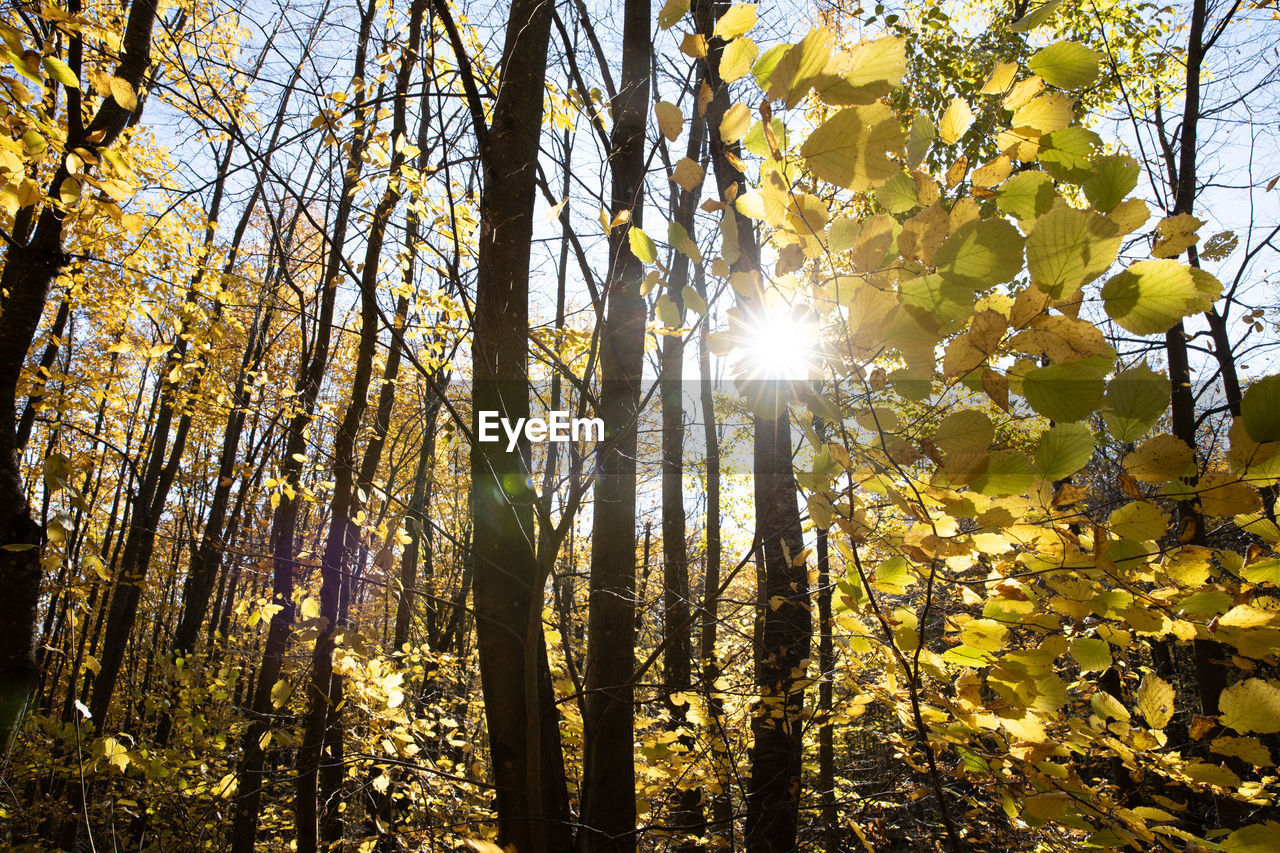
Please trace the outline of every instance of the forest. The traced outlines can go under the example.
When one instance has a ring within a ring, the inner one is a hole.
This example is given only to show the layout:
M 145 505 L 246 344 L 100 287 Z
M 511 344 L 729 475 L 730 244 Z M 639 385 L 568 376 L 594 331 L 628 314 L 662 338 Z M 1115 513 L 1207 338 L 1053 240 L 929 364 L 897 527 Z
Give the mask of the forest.
M 703 851 L 1280 851 L 1280 157 L 1280 9 L 1274 0 L 959 0 L 732 2 L 725 0 L 3 0 L 0 135 L 0 848 L 16 851 L 643 853 Z

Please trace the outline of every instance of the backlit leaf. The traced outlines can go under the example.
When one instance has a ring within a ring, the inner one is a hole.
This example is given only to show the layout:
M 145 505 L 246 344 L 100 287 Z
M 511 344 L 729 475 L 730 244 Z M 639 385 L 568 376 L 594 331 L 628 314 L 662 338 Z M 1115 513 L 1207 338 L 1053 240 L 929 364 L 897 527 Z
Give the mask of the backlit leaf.
M 1094 438 L 1088 427 L 1080 423 L 1063 423 L 1045 431 L 1040 437 L 1035 460 L 1043 478 L 1050 481 L 1056 481 L 1068 477 L 1088 464 L 1094 452 Z
M 718 20 L 713 31 L 713 35 L 727 41 L 742 35 L 749 31 L 755 24 L 757 20 L 757 9 L 755 4 L 737 3 L 729 8 Z
M 1081 287 L 1103 275 L 1114 261 L 1122 240 L 1115 225 L 1100 214 L 1090 211 L 1061 207 L 1049 211 L 1039 218 L 1027 237 L 1026 246 L 1027 263 L 1033 282 L 1056 298 L 1069 297 Z
M 822 179 L 854 191 L 862 191 L 879 186 L 899 171 L 899 166 L 887 156 L 900 149 L 904 137 L 896 115 L 880 102 L 870 105 L 845 108 L 815 129 L 802 146 L 801 153 L 815 174 Z
M 1248 678 L 1225 689 L 1221 694 L 1219 704 L 1221 710 L 1220 719 L 1223 725 L 1240 732 L 1274 733 L 1280 731 L 1280 685 L 1274 681 L 1257 678 Z
M 1062 89 L 1076 89 L 1089 85 L 1097 76 L 1102 55 L 1079 43 L 1066 41 L 1058 41 L 1039 50 L 1029 60 L 1030 68 L 1045 79 L 1049 84 Z
M 730 42 L 723 50 L 720 62 L 720 74 L 724 82 L 734 82 L 749 73 L 758 56 L 759 52 L 757 45 L 750 38 L 742 37 Z
M 654 263 L 657 258 L 656 246 L 651 238 L 641 229 L 633 224 L 628 230 L 628 243 L 633 254 L 642 262 L 648 264 Z
M 1175 694 L 1172 686 L 1158 676 L 1148 672 L 1142 679 L 1135 696 L 1137 707 L 1149 726 L 1155 729 L 1163 729 L 1171 719 L 1174 711 Z
M 1250 438 L 1260 443 L 1280 440 L 1280 375 L 1271 375 L 1253 382 L 1245 392 L 1241 405 L 1241 415 L 1244 429 Z
M 1069 362 L 1030 369 L 1023 378 L 1023 396 L 1037 413 L 1056 422 L 1072 422 L 1082 420 L 1099 407 L 1102 402 L 1105 384 L 1102 374 L 1095 368 L 1081 362 Z

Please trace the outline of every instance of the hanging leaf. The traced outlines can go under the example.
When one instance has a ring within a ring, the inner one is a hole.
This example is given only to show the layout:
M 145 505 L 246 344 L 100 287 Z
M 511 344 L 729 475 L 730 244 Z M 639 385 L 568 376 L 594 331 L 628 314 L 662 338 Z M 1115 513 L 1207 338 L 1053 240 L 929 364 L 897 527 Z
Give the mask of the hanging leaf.
M 1109 644 L 1104 640 L 1079 637 L 1071 640 L 1069 648 L 1071 656 L 1079 665 L 1081 672 L 1102 671 L 1112 666 L 1112 658 Z
M 791 47 L 781 58 L 770 76 L 768 94 L 770 100 L 779 99 L 784 100 L 788 108 L 792 108 L 803 98 L 819 75 L 826 67 L 830 57 L 833 34 L 823 26 L 811 30 L 801 42 Z
M 991 95 L 1002 94 L 1007 91 L 1015 79 L 1019 65 L 1015 62 L 997 62 L 980 91 L 981 95 Z
M 1105 213 L 1111 213 L 1136 186 L 1140 172 L 1139 164 L 1131 156 L 1120 154 L 1113 154 L 1094 158 L 1092 162 L 1091 173 L 1083 182 L 1082 189 L 1086 197 L 1096 210 Z
M 658 297 L 655 303 L 655 309 L 657 316 L 666 328 L 678 328 L 681 324 L 681 310 L 667 292 L 663 292 Z
M 704 169 L 690 158 L 684 157 L 678 161 L 670 178 L 687 191 L 691 192 L 701 185 L 704 177 Z
M 718 20 L 713 31 L 713 35 L 727 41 L 738 37 L 749 31 L 757 21 L 757 9 L 755 4 L 739 3 L 729 8 Z
M 652 239 L 640 228 L 633 224 L 628 231 L 628 243 L 632 252 L 642 263 L 651 264 L 657 261 L 656 246 Z
M 1063 0 L 1046 0 L 1010 26 L 1010 30 L 1015 33 L 1024 33 L 1047 22 L 1057 8 Z
M 654 105 L 654 113 L 659 125 L 660 130 L 668 141 L 675 141 L 683 132 L 684 117 L 679 107 L 666 101 L 660 101 Z
M 1034 220 L 1046 213 L 1052 208 L 1054 201 L 1060 198 L 1049 175 L 1040 171 L 1027 171 L 1015 175 L 1004 182 L 1000 187 L 996 202 L 997 208 L 1002 212 L 1013 216 L 1021 220 Z
M 1066 128 L 1071 122 L 1073 117 L 1073 100 L 1068 96 L 1056 92 L 1036 97 L 1015 111 L 1011 123 L 1013 128 L 1029 128 L 1045 134 Z
M 1152 673 L 1148 673 L 1143 678 L 1136 692 L 1136 706 L 1152 729 L 1163 729 L 1173 717 L 1175 699 L 1174 690 L 1170 684 Z
M 128 81 L 118 77 L 111 77 L 110 82 L 110 93 L 119 106 L 129 112 L 137 110 L 137 100 L 134 88 Z
M 1105 383 L 1102 374 L 1095 368 L 1082 362 L 1069 362 L 1030 369 L 1024 376 L 1022 392 L 1029 405 L 1039 414 L 1056 422 L 1065 423 L 1083 420 L 1102 404 Z
M 732 144 L 742 139 L 752 124 L 752 113 L 746 105 L 741 103 L 734 103 L 725 113 L 721 121 L 719 130 L 722 140 L 727 144 Z
M 659 29 L 666 30 L 672 27 L 690 10 L 690 0 L 667 0 L 658 14 Z
M 1194 472 L 1194 454 L 1191 448 L 1182 440 L 1174 436 L 1165 434 L 1156 436 L 1146 440 L 1135 450 L 1124 457 L 1123 464 L 1128 473 L 1139 481 L 1151 483 L 1162 483 Z
M 1060 41 L 1038 50 L 1029 61 L 1031 69 L 1045 79 L 1049 84 L 1062 89 L 1078 89 L 1089 85 L 1096 79 L 1102 55 L 1076 42 Z
M 1199 238 L 1196 232 L 1204 225 L 1203 221 L 1189 214 L 1182 214 L 1166 217 L 1157 225 L 1155 243 L 1152 250 L 1152 255 L 1157 258 L 1175 258 L 1197 243 Z
M 821 179 L 854 191 L 863 191 L 879 186 L 899 171 L 899 166 L 888 156 L 902 148 L 903 134 L 896 115 L 884 104 L 877 103 L 867 106 L 856 106 L 843 109 L 812 132 L 801 148 L 801 153 L 814 173 Z
M 1280 375 L 1271 375 L 1253 382 L 1245 392 L 1241 405 L 1242 422 L 1245 430 L 1249 437 L 1258 443 L 1280 441 Z
M 1056 425 L 1041 435 L 1036 456 L 1036 463 L 1043 478 L 1050 481 L 1057 481 L 1070 476 L 1088 464 L 1094 452 L 1094 438 L 1088 427 L 1080 423 L 1064 423 Z
M 1248 678 L 1229 687 L 1222 692 L 1219 703 L 1221 711 L 1220 719 L 1223 725 L 1241 732 L 1271 733 L 1280 732 L 1280 684 L 1274 681 L 1257 678 Z
M 1167 377 L 1143 364 L 1115 375 L 1108 384 L 1105 400 L 1109 410 L 1102 413 L 1111 435 L 1121 442 L 1133 442 L 1145 435 L 1168 408 L 1170 400 L 1170 385 Z
M 749 38 L 743 37 L 734 40 L 727 45 L 722 52 L 719 69 L 722 80 L 727 83 L 736 81 L 749 73 L 758 56 L 759 52 L 757 45 Z
M 72 69 L 62 60 L 55 57 L 47 56 L 42 58 L 42 64 L 51 77 L 60 83 L 70 88 L 80 89 L 79 81 Z
M 1023 239 L 1014 226 L 1002 219 L 975 219 L 960 226 L 947 238 L 934 257 L 939 272 L 948 280 L 974 290 L 985 289 L 999 283 L 1011 280 L 1022 269 L 1023 253 Z
M 927 154 L 932 142 L 936 137 L 936 130 L 932 120 L 926 113 L 918 113 L 913 120 L 910 130 L 907 146 L 907 163 L 910 168 L 914 169 L 922 163 Z
M 1121 237 L 1115 224 L 1098 213 L 1059 206 L 1038 218 L 1026 241 L 1027 264 L 1033 282 L 1057 299 L 1068 298 L 1084 285 L 1100 277 L 1113 263 L 1120 248 Z
M 975 117 L 967 102 L 959 98 L 955 98 L 949 105 L 938 126 L 938 132 L 941 138 L 950 145 L 956 143 L 973 124 Z
M 1206 293 L 1199 284 L 1189 268 L 1173 260 L 1150 260 L 1135 263 L 1128 269 L 1111 278 L 1102 289 L 1101 294 L 1107 314 L 1127 331 L 1137 335 L 1162 334 L 1185 317 L 1206 309 L 1212 302 L 1212 297 L 1206 302 Z

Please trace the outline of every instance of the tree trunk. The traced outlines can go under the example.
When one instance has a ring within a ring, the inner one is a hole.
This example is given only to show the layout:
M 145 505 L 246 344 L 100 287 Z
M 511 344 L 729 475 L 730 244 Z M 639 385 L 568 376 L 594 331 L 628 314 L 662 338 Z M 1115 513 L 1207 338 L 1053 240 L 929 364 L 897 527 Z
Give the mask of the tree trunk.
M 7 748 L 20 721 L 37 676 L 35 655 L 43 532 L 31 516 L 22 481 L 17 442 L 17 382 L 41 318 L 51 285 L 67 260 L 63 252 L 62 215 L 52 203 L 41 211 L 29 242 L 10 244 L 0 282 L 0 293 L 7 293 L 0 308 L 0 585 L 7 593 L 5 617 L 0 623 L 0 750 Z M 113 75 L 138 90 L 150 64 L 151 34 L 158 5 L 139 2 L 131 4 L 121 44 L 122 58 Z M 79 128 L 79 91 L 69 90 L 69 105 L 74 97 L 74 118 L 65 149 L 68 153 L 92 136 L 97 149 L 112 146 L 132 114 L 108 96 L 87 128 Z M 70 175 L 64 158 L 51 180 L 46 197 L 58 200 L 62 184 Z M 14 238 L 21 241 L 27 230 L 25 223 L 14 222 Z M 34 216 L 24 208 L 18 219 Z
M 586 691 L 581 819 L 578 850 L 629 853 L 636 849 L 634 747 L 634 633 L 636 570 L 636 468 L 637 424 L 643 364 L 646 306 L 640 291 L 645 268 L 628 247 L 628 229 L 643 227 L 644 139 L 648 111 L 651 21 L 649 0 L 626 0 L 624 12 L 621 85 L 612 105 L 614 126 L 611 138 L 612 214 L 630 213 L 629 225 L 615 227 L 609 234 L 610 267 L 606 288 L 606 317 L 601 334 L 601 382 L 599 415 L 604 421 L 605 439 L 598 446 L 599 474 L 595 489 L 594 519 L 589 586 L 588 641 L 584 677 Z
M 472 510 L 475 569 L 474 592 L 477 644 L 495 793 L 499 845 L 536 853 L 567 848 L 568 806 L 547 781 L 563 758 L 542 748 L 548 722 L 539 715 L 539 670 L 546 666 L 540 619 L 544 579 L 537 560 L 533 492 L 528 486 L 530 452 L 527 440 L 508 453 L 505 442 L 473 443 L 471 450 Z M 529 415 L 528 346 L 528 308 L 530 251 L 547 58 L 552 9 L 543 0 L 512 0 L 491 127 L 484 126 L 484 112 L 462 42 L 447 4 L 436 0 L 435 9 L 449 35 L 462 75 L 482 157 L 484 184 L 481 196 L 477 280 L 472 343 L 473 397 L 472 437 L 477 435 L 479 412 L 492 410 L 513 423 Z

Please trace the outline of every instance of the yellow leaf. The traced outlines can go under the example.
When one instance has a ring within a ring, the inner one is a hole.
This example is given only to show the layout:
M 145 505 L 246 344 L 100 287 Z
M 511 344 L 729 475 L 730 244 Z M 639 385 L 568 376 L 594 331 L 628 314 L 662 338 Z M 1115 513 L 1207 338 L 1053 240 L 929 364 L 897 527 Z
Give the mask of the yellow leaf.
M 666 101 L 659 101 L 654 107 L 654 113 L 662 133 L 670 141 L 674 141 L 682 134 L 684 119 L 683 115 L 678 106 Z
M 896 115 L 884 104 L 878 102 L 870 105 L 845 108 L 815 129 L 802 146 L 802 155 L 819 178 L 854 191 L 864 191 L 881 185 L 899 171 L 899 166 L 887 155 L 898 152 L 903 142 L 903 133 Z
M 688 11 L 690 7 L 690 0 L 667 0 L 659 13 L 658 19 L 660 29 L 666 30 L 675 25 Z
M 752 123 L 752 113 L 746 105 L 741 103 L 734 103 L 724 114 L 719 128 L 722 140 L 727 144 L 732 144 L 742 139 L 746 134 Z
M 980 91 L 982 95 L 1002 94 L 1011 86 L 1018 69 L 1018 64 L 1014 62 L 997 62 L 995 66 Z
M 1220 696 L 1221 724 L 1241 732 L 1273 733 L 1280 730 L 1280 684 L 1274 681 L 1255 678 L 1248 678 L 1224 690 Z
M 1188 474 L 1194 462 L 1194 454 L 1191 448 L 1179 438 L 1171 435 L 1159 435 L 1145 441 L 1134 451 L 1124 457 L 1123 464 L 1130 474 L 1140 481 L 1151 483 L 1159 483 Z
M 1011 121 L 1014 128 L 1031 128 L 1043 134 L 1059 130 L 1070 125 L 1073 117 L 1073 98 L 1059 93 L 1050 93 L 1035 98 L 1015 111 Z
M 742 37 L 729 43 L 722 52 L 719 69 L 722 80 L 727 83 L 736 81 L 747 74 L 758 57 L 759 51 L 754 41 L 746 37 Z
M 756 4 L 738 3 L 729 8 L 720 18 L 715 25 L 713 35 L 727 41 L 742 35 L 749 31 L 755 24 L 757 20 Z
M 132 85 L 120 77 L 111 77 L 110 86 L 111 95 L 120 106 L 127 111 L 132 112 L 137 109 L 136 93 Z
M 975 117 L 967 102 L 959 98 L 955 98 L 948 107 L 938 127 L 938 132 L 944 141 L 950 144 L 954 144 L 960 139 L 973 123 Z
M 679 48 L 681 52 L 693 58 L 701 58 L 706 56 L 707 52 L 707 43 L 705 37 L 700 34 L 686 33 L 682 40 Z
M 1173 715 L 1175 694 L 1171 685 L 1156 675 L 1149 673 L 1143 677 L 1136 694 L 1137 708 L 1153 729 L 1163 729 Z
M 687 191 L 693 191 L 702 183 L 704 175 L 704 169 L 690 158 L 686 157 L 678 161 L 670 178 Z

